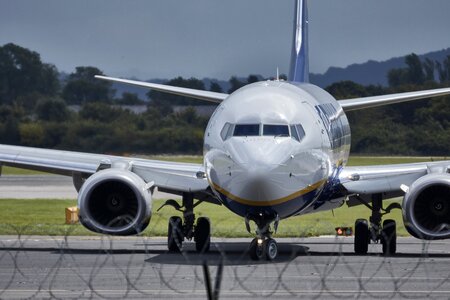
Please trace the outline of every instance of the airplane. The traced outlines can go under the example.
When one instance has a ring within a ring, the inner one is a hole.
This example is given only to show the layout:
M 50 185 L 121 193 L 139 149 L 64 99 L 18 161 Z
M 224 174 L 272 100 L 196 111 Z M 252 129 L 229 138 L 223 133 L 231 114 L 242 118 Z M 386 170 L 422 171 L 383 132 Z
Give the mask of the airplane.
M 382 220 L 393 208 L 401 209 L 406 229 L 416 238 L 428 240 L 450 238 L 450 161 L 372 166 L 346 166 L 350 152 L 351 134 L 346 112 L 426 98 L 436 97 L 450 94 L 450 88 L 446 88 L 351 99 L 337 100 L 321 88 L 309 83 L 308 48 L 308 16 L 306 0 L 295 0 L 295 12 L 291 67 L 287 81 L 277 79 L 249 84 L 230 94 L 191 89 L 96 75 L 99 79 L 128 84 L 217 103 L 217 108 L 211 117 L 204 133 L 204 159 L 202 164 L 179 163 L 106 155 L 4 145 L 0 145 L 0 164 L 71 176 L 78 193 L 79 220 L 90 231 L 111 235 L 138 235 L 149 225 L 152 213 L 152 194 L 154 189 L 182 196 L 180 201 L 169 199 L 163 204 L 183 213 L 182 217 L 172 216 L 168 223 L 168 250 L 176 252 L 182 251 L 184 241 L 194 239 L 197 252 L 206 252 L 210 248 L 211 224 L 207 217 L 195 217 L 194 210 L 200 203 L 207 202 L 223 206 L 242 217 L 248 232 L 252 233 L 250 223 L 256 224 L 256 232 L 248 250 L 251 258 L 257 260 L 275 260 L 278 253 L 278 245 L 273 237 L 281 221 L 296 216 L 334 209 L 343 205 L 366 205 L 371 211 L 370 220 L 357 219 L 355 223 L 354 252 L 360 255 L 367 254 L 369 243 L 381 243 L 383 254 L 392 255 L 396 253 L 396 222 L 391 219 Z M 384 208 L 383 200 L 403 196 L 402 205 L 394 203 Z

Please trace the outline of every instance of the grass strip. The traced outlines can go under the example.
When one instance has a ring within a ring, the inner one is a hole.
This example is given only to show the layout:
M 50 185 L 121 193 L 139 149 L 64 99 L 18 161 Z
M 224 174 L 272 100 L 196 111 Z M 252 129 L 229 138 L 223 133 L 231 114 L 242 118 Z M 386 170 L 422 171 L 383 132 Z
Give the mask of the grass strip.
M 43 199 L 27 200 L 5 199 L 0 201 L 0 234 L 53 235 L 96 235 L 80 225 L 65 225 L 65 207 L 76 206 L 76 200 L 59 200 Z M 350 208 L 345 205 L 333 211 L 328 211 L 302 216 L 293 217 L 281 222 L 276 236 L 283 237 L 299 237 L 325 235 L 335 235 L 334 228 L 339 226 L 352 227 L 357 218 L 369 218 L 371 211 L 362 205 Z M 243 219 L 231 212 L 227 208 L 205 203 L 197 207 L 195 212 L 197 217 L 204 216 L 209 217 L 212 223 L 212 235 L 218 237 L 252 237 L 246 232 Z M 448 159 L 443 157 L 379 157 L 351 156 L 348 164 L 361 166 L 370 165 L 409 163 L 442 160 Z M 163 200 L 156 200 L 153 204 L 153 216 L 150 224 L 143 234 L 147 236 L 167 236 L 167 221 L 171 215 L 182 215 L 167 207 L 156 213 L 157 208 L 162 205 Z M 197 163 L 202 163 L 202 156 L 178 155 L 147 156 L 147 158 L 161 160 Z M 397 221 L 398 236 L 408 236 L 404 227 L 400 210 L 396 210 L 388 216 Z M 8 167 L 3 167 L 3 174 L 12 175 L 24 175 L 41 174 L 38 172 Z M 385 201 L 385 208 L 392 201 Z
M 45 174 L 49 174 L 47 173 L 36 171 L 30 170 L 17 168 L 6 166 L 2 166 L 2 170 L 1 175 L 21 175 L 19 176 L 26 175 L 32 175 Z
M 65 225 L 65 207 L 76 206 L 76 200 L 53 200 L 41 199 L 27 200 L 5 199 L 0 201 L 0 235 L 97 235 L 85 229 L 81 224 L 71 225 Z M 335 227 L 342 226 L 353 227 L 357 218 L 369 218 L 370 210 L 361 205 L 349 208 L 345 205 L 333 211 L 328 211 L 302 216 L 293 217 L 280 222 L 279 230 L 275 237 L 303 237 L 335 234 Z M 205 216 L 210 218 L 212 225 L 212 235 L 216 237 L 253 237 L 246 231 L 243 218 L 234 214 L 226 208 L 204 202 L 196 208 L 196 217 Z M 167 236 L 167 222 L 171 215 L 182 215 L 169 207 L 163 208 L 159 213 L 155 210 L 163 204 L 164 200 L 156 200 L 153 204 L 153 213 L 151 223 L 142 235 L 149 236 Z M 404 227 L 400 210 L 394 210 L 389 216 L 397 221 L 398 236 L 408 236 Z

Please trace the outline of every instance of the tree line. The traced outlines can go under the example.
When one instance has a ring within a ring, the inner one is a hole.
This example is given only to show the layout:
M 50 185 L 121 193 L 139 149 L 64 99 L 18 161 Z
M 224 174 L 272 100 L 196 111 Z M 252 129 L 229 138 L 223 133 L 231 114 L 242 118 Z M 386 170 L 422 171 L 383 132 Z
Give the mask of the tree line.
M 448 156 L 450 148 L 450 96 L 427 99 L 351 112 L 347 113 L 351 125 L 352 133 L 352 152 L 363 154 L 398 155 Z M 339 82 L 331 85 L 325 89 L 338 99 L 369 96 L 374 96 L 386 94 L 448 87 L 450 83 L 450 56 L 446 57 L 443 62 L 433 61 L 426 59 L 422 62 L 416 54 L 410 54 L 405 57 L 405 67 L 389 70 L 388 75 L 389 87 L 373 86 L 374 85 L 364 86 L 348 81 Z
M 125 93 L 119 97 L 115 96 L 111 83 L 95 79 L 94 75 L 103 74 L 98 68 L 91 66 L 80 66 L 64 78 L 54 65 L 42 62 L 38 53 L 14 44 L 7 44 L 0 47 L 0 143 L 29 146 L 115 154 L 134 153 L 146 154 L 173 153 L 201 154 L 203 137 L 208 118 L 198 115 L 192 106 L 205 103 L 183 97 L 151 91 L 147 94 L 148 99 L 144 102 L 134 94 Z M 370 109 L 348 113 L 352 130 L 352 153 L 393 155 L 447 155 L 450 147 L 450 97 L 429 101 L 425 100 Z M 386 94 L 448 86 L 450 81 L 450 56 L 441 62 L 428 60 L 421 61 L 416 54 L 405 56 L 406 67 L 391 70 L 388 74 L 389 87 L 375 86 L 364 86 L 348 81 L 336 82 L 325 89 L 338 99 Z M 265 79 L 257 75 L 250 75 L 246 78 L 230 77 L 228 90 L 224 91 L 216 81 L 207 86 L 200 79 L 176 77 L 165 84 L 198 89 L 230 93 L 247 84 Z M 121 106 L 122 105 L 147 104 L 147 110 L 141 114 L 134 114 Z M 181 112 L 173 112 L 172 105 L 184 105 L 190 107 Z M 79 110 L 70 109 L 75 104 Z

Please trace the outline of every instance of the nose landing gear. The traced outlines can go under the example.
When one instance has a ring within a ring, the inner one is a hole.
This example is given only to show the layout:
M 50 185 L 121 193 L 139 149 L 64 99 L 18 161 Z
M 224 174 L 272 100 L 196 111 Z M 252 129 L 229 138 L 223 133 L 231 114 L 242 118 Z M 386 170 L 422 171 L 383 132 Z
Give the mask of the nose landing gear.
M 278 246 L 275 240 L 271 236 L 270 223 L 274 222 L 274 228 L 276 233 L 279 221 L 278 215 L 275 216 L 275 218 L 269 218 L 270 221 L 267 220 L 267 215 L 259 214 L 257 218 L 253 217 L 252 220 L 254 220 L 257 226 L 256 232 L 258 236 L 251 241 L 249 249 L 249 255 L 252 260 L 261 260 L 265 259 L 271 261 L 277 258 L 278 251 Z M 251 233 L 249 222 L 249 217 L 247 217 L 245 221 L 246 223 L 247 232 Z
M 254 238 L 250 244 L 249 252 L 250 256 L 253 260 L 259 260 L 266 259 L 270 261 L 274 260 L 276 257 L 278 253 L 278 246 L 275 240 L 271 238 L 263 239 L 265 240 L 258 238 Z

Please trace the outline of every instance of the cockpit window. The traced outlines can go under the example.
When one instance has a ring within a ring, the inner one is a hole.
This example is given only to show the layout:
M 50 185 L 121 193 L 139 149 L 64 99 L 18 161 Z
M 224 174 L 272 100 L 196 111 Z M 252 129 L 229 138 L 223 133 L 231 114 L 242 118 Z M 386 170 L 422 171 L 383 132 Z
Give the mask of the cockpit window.
M 223 128 L 221 132 L 221 136 L 224 141 L 228 139 L 232 134 L 233 130 L 233 125 L 229 123 L 226 123 Z
M 291 133 L 292 138 L 298 141 L 300 141 L 300 139 L 298 135 L 297 131 L 295 127 L 295 125 L 291 125 L 290 127 Z
M 285 136 L 289 137 L 289 129 L 287 125 L 264 125 L 263 130 L 263 135 L 266 136 Z
M 302 125 L 298 124 L 294 125 L 292 125 L 290 126 L 291 134 L 292 138 L 300 142 L 305 136 L 305 133 L 303 128 Z
M 225 141 L 232 136 L 238 137 L 247 136 L 258 136 L 262 135 L 264 136 L 287 137 L 291 137 L 296 140 L 300 142 L 305 137 L 305 133 L 303 128 L 301 124 L 289 125 L 260 124 L 237 124 L 225 123 L 220 133 L 221 138 Z
M 299 134 L 300 142 L 305 136 L 305 132 L 302 126 L 303 125 L 298 124 L 296 125 L 295 126 L 297 130 L 298 136 Z
M 259 136 L 259 131 L 260 125 L 258 124 L 236 124 L 234 129 L 234 133 L 233 136 Z

